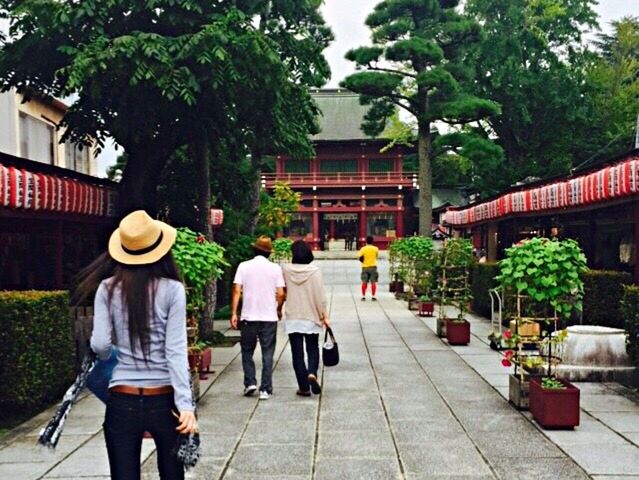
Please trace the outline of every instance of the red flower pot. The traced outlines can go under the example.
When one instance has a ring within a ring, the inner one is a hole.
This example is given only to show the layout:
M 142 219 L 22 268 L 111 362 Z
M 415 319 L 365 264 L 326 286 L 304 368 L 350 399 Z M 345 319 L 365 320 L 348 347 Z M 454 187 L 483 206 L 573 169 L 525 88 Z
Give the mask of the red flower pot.
M 432 302 L 425 302 L 421 301 L 419 307 L 419 316 L 424 317 L 432 317 L 434 313 L 434 303 Z
M 573 428 L 579 425 L 580 407 L 579 409 L 580 393 L 579 389 L 569 382 L 559 379 L 557 379 L 567 387 L 564 389 L 544 389 L 541 384 L 541 377 L 533 377 L 530 382 L 529 401 L 529 408 L 535 420 L 544 428 L 548 429 Z
M 447 320 L 446 325 L 446 337 L 450 345 L 467 345 L 470 341 L 470 323 L 466 321 L 460 322 L 453 320 Z
M 208 378 L 204 373 L 211 373 L 210 368 L 212 361 L 212 348 L 207 348 L 203 350 L 199 365 L 200 378 L 204 380 Z
M 404 293 L 404 285 L 402 281 L 397 281 L 395 284 L 395 293 Z
M 389 284 L 389 292 L 394 293 L 396 291 L 396 287 L 397 283 L 396 281 L 391 281 Z
M 200 365 L 202 354 L 200 353 L 189 353 L 188 356 L 189 369 L 192 371 L 196 370 Z

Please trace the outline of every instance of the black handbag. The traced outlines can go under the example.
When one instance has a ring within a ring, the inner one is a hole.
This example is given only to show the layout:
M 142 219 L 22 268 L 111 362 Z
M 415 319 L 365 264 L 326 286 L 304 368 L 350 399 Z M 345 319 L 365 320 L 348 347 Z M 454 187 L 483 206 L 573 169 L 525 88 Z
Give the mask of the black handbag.
M 322 357 L 324 365 L 328 367 L 335 366 L 339 363 L 339 352 L 338 345 L 336 341 L 331 328 L 327 327 L 326 329 L 324 341 L 322 349 Z M 330 342 L 327 340 L 330 334 Z

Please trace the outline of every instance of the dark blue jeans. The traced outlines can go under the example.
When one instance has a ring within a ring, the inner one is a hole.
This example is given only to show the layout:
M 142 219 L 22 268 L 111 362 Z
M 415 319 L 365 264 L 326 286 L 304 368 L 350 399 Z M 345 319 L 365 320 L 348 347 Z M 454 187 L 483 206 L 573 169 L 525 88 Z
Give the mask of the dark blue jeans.
M 184 468 L 173 453 L 179 435 L 176 430 L 179 421 L 171 414 L 172 409 L 176 411 L 172 394 L 149 396 L 133 395 L 110 392 L 105 415 L 104 430 L 112 480 L 140 480 L 140 462 L 141 448 L 143 435 L 146 430 L 153 436 L 156 446 L 159 473 L 162 480 L 184 480 Z
M 259 340 L 262 353 L 262 373 L 261 378 L 260 391 L 267 391 L 270 395 L 273 391 L 272 381 L 273 359 L 276 345 L 277 325 L 278 322 L 272 321 L 240 321 L 242 362 L 244 374 L 244 386 L 257 385 L 255 364 L 253 358 L 255 349 Z
M 318 344 L 319 338 L 319 334 L 313 334 L 291 333 L 289 337 L 291 349 L 293 366 L 298 384 L 299 390 L 304 392 L 308 392 L 310 388 L 308 377 L 309 374 L 317 375 L 319 364 L 319 348 Z M 306 355 L 308 358 L 308 367 L 306 363 L 304 352 L 304 342 L 306 345 Z

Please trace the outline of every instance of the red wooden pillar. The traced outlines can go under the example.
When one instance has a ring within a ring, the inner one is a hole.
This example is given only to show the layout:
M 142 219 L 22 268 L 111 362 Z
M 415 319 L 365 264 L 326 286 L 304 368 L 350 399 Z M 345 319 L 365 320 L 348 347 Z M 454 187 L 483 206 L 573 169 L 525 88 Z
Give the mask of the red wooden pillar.
M 64 252 L 63 229 L 63 223 L 60 221 L 56 222 L 55 235 L 55 288 L 59 289 L 63 289 L 63 256 Z
M 635 254 L 634 277 L 634 282 L 639 285 L 639 224 L 639 202 L 635 202 L 634 208 L 635 208 L 634 216 L 635 220 Z
M 329 227 L 329 236 L 331 239 L 335 239 L 336 229 L 336 221 L 334 220 L 330 220 Z
M 359 214 L 359 234 L 360 246 L 364 245 L 366 243 L 367 229 L 367 212 L 362 210 Z
M 404 233 L 404 212 L 402 207 L 399 207 L 396 213 L 396 237 L 399 238 L 403 238 L 405 234 Z

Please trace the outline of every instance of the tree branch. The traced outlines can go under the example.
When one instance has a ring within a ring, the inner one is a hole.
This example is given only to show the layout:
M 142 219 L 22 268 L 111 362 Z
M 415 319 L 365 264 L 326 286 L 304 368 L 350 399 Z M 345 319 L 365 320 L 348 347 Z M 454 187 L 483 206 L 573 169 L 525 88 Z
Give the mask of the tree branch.
M 417 75 L 393 69 L 386 68 L 380 67 L 375 67 L 370 64 L 370 63 L 367 65 L 367 69 L 368 68 L 375 71 L 379 71 L 398 74 L 403 76 L 407 76 L 413 78 L 417 78 Z

